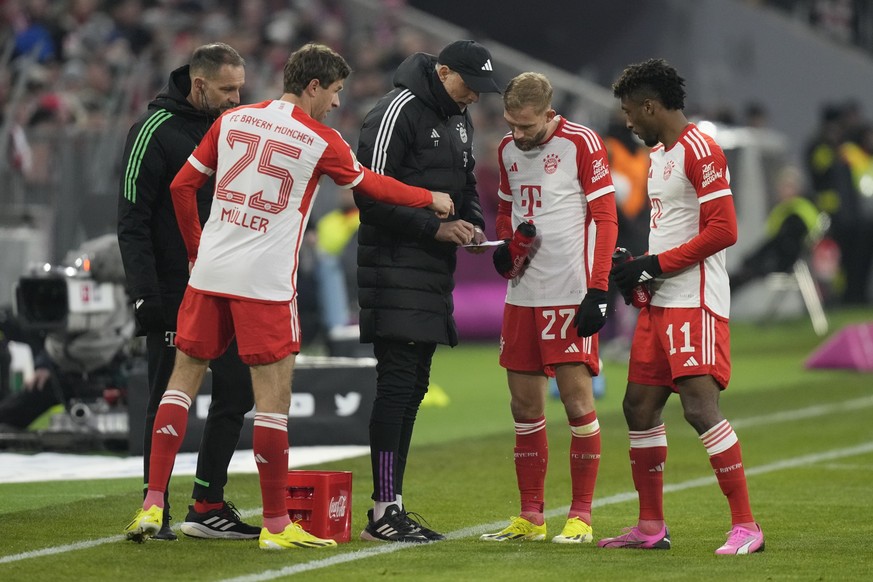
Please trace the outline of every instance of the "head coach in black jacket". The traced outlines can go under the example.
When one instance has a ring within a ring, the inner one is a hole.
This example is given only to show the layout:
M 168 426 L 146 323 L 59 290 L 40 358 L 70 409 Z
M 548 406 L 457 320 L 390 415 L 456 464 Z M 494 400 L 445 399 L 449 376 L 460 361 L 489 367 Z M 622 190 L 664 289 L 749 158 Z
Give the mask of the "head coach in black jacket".
M 375 504 L 361 537 L 366 540 L 424 542 L 444 537 L 412 520 L 404 509 L 402 497 L 403 476 L 418 408 L 428 388 L 431 363 L 437 344 L 458 345 L 458 335 L 453 316 L 453 288 L 457 246 L 486 240 L 474 173 L 473 128 L 467 106 L 478 101 L 480 93 L 498 93 L 490 53 L 479 43 L 466 40 L 449 43 L 437 57 L 423 53 L 413 54 L 399 66 L 393 78 L 394 89 L 384 96 L 366 116 L 361 130 L 357 155 L 360 162 L 377 173 L 389 175 L 405 183 L 451 193 L 456 213 L 442 221 L 427 211 L 383 204 L 355 194 L 361 221 L 358 239 L 358 275 L 361 342 L 373 342 L 377 363 L 377 390 L 370 422 L 370 442 Z
M 147 337 L 149 395 L 144 434 L 144 484 L 149 482 L 149 460 L 155 416 L 175 362 L 174 340 L 177 314 L 188 280 L 188 255 L 177 224 L 169 186 L 213 122 L 222 112 L 240 104 L 239 92 L 245 81 L 245 62 L 235 49 L 223 43 L 212 43 L 194 50 L 190 63 L 173 71 L 165 88 L 149 103 L 147 111 L 131 126 L 125 143 L 118 209 L 118 234 L 129 294 L 134 300 L 138 334 Z M 245 415 L 254 405 L 249 368 L 239 360 L 235 342 L 222 357 L 213 361 L 212 399 L 202 437 L 192 497 L 194 501 L 181 528 L 187 535 L 204 538 L 258 538 L 261 529 L 243 523 L 232 505 L 225 502 L 224 495 L 228 466 L 237 444 Z M 205 223 L 211 207 L 214 182 L 210 179 L 198 193 L 198 204 L 201 222 Z M 169 525 L 169 504 L 165 499 L 164 526 L 154 538 L 172 540 L 176 537 Z

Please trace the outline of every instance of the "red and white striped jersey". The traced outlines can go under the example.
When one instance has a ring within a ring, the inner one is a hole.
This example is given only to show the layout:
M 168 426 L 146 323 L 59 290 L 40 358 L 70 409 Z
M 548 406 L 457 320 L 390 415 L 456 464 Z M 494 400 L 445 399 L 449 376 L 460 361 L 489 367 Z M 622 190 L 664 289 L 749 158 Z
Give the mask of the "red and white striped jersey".
M 711 137 L 703 133 L 693 124 L 689 124 L 669 151 L 660 143 L 650 153 L 651 163 L 648 180 L 648 195 L 652 204 L 649 241 L 649 254 L 658 254 L 682 245 L 699 234 L 703 226 L 701 219 L 701 205 L 724 196 L 732 196 L 729 171 L 723 151 Z M 725 264 L 726 252 L 722 249 L 689 267 L 662 275 L 653 282 L 652 305 L 664 307 L 704 307 L 717 316 L 728 318 L 730 309 L 730 286 Z
M 172 190 L 180 226 L 190 254 L 197 258 L 189 283 L 191 287 L 206 293 L 271 302 L 289 302 L 296 296 L 298 254 L 321 176 L 326 174 L 342 188 L 351 188 L 366 180 L 367 171 L 357 161 L 349 146 L 336 131 L 316 121 L 294 104 L 281 100 L 273 100 L 229 110 L 215 122 L 174 181 Z M 188 193 L 215 172 L 216 176 L 215 192 L 209 218 L 201 233 L 187 205 Z M 415 188 L 427 201 L 419 202 L 423 206 L 430 202 L 429 192 Z M 399 184 L 401 190 L 409 188 Z
M 498 149 L 500 182 L 498 194 L 501 200 L 512 203 L 511 221 L 513 230 L 522 222 L 532 221 L 537 229 L 537 237 L 530 255 L 530 262 L 521 276 L 508 283 L 506 303 L 522 306 L 549 306 L 578 304 L 584 296 L 590 283 L 594 261 L 596 229 L 588 206 L 589 202 L 614 192 L 605 148 L 601 137 L 591 129 L 560 117 L 556 130 L 546 142 L 527 152 L 517 148 L 510 134 L 504 137 Z M 602 254 L 606 259 L 599 272 L 599 286 L 606 289 L 610 255 L 614 249 L 610 248 Z

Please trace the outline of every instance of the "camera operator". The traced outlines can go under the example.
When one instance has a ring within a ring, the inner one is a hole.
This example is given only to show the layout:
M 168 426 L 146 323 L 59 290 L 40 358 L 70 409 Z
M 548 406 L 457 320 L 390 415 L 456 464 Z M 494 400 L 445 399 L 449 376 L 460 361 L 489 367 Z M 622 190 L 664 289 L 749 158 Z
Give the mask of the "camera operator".
M 11 394 L 0 403 L 0 422 L 7 430 L 24 429 L 43 413 L 56 404 L 64 404 L 68 409 L 79 400 L 99 399 L 107 388 L 123 389 L 127 383 L 123 364 L 127 361 L 129 344 L 134 334 L 134 322 L 127 295 L 121 282 L 121 259 L 115 235 L 105 235 L 85 242 L 78 248 L 68 253 L 62 266 L 38 269 L 19 280 L 16 295 L 18 316 L 3 318 L 3 333 L 13 339 L 26 342 L 36 354 L 34 358 L 34 375 L 23 384 L 21 391 Z M 79 407 L 84 415 L 88 410 Z

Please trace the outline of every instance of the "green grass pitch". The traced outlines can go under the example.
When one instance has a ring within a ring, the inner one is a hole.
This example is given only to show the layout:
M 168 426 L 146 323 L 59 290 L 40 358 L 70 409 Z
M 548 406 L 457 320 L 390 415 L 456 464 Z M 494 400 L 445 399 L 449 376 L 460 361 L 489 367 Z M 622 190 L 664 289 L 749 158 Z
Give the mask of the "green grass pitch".
M 766 552 L 749 556 L 717 557 L 712 551 L 723 542 L 730 525 L 727 504 L 716 485 L 704 451 L 692 429 L 683 421 L 677 397 L 668 405 L 665 418 L 670 446 L 665 476 L 665 511 L 675 547 L 663 552 L 622 551 L 544 543 L 489 544 L 478 542 L 478 534 L 498 528 L 519 511 L 512 454 L 514 440 L 504 373 L 496 364 L 496 345 L 472 344 L 437 350 L 432 377 L 452 399 L 449 407 L 421 409 L 403 493 L 408 508 L 425 516 L 433 528 L 450 536 L 445 542 L 423 546 L 378 545 L 357 540 L 369 506 L 370 473 L 368 457 L 337 461 L 317 468 L 354 472 L 353 541 L 332 550 L 259 551 L 255 542 L 180 540 L 174 543 L 150 542 L 140 545 L 123 541 L 120 533 L 140 501 L 139 479 L 0 484 L 0 579 L 5 582 L 43 580 L 276 580 L 302 576 L 309 580 L 722 580 L 870 580 L 873 572 L 873 375 L 843 370 L 806 370 L 802 363 L 821 341 L 803 319 L 766 326 L 732 324 L 733 377 L 721 407 L 741 438 L 753 509 L 766 534 Z M 637 507 L 628 464 L 626 431 L 621 411 L 626 366 L 619 362 L 606 362 L 607 394 L 597 404 L 604 443 L 593 518 L 595 538 L 613 535 L 635 522 Z M 569 502 L 568 431 L 560 402 L 550 399 L 547 413 L 550 455 L 546 492 L 549 538 L 560 531 Z M 231 475 L 227 494 L 254 524 L 260 521 L 257 475 Z M 833 313 L 834 331 L 850 323 L 873 320 L 873 310 Z M 175 478 L 173 505 L 182 509 L 189 503 L 190 477 Z

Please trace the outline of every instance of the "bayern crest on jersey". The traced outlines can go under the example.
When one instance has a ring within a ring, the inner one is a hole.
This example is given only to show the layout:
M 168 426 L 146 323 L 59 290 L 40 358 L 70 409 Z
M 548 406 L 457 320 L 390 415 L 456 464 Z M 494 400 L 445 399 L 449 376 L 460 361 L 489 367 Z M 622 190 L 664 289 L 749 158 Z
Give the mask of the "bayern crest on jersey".
M 457 126 L 462 143 L 467 143 L 468 139 L 468 137 L 466 129 L 465 124 L 461 122 L 459 122 Z
M 675 162 L 673 160 L 669 160 L 665 165 L 663 172 L 663 178 L 665 181 L 669 179 L 675 166 Z
M 557 154 L 552 153 L 548 155 L 543 159 L 544 165 L 544 169 L 545 173 L 550 174 L 554 174 L 557 170 L 558 166 L 561 161 Z

